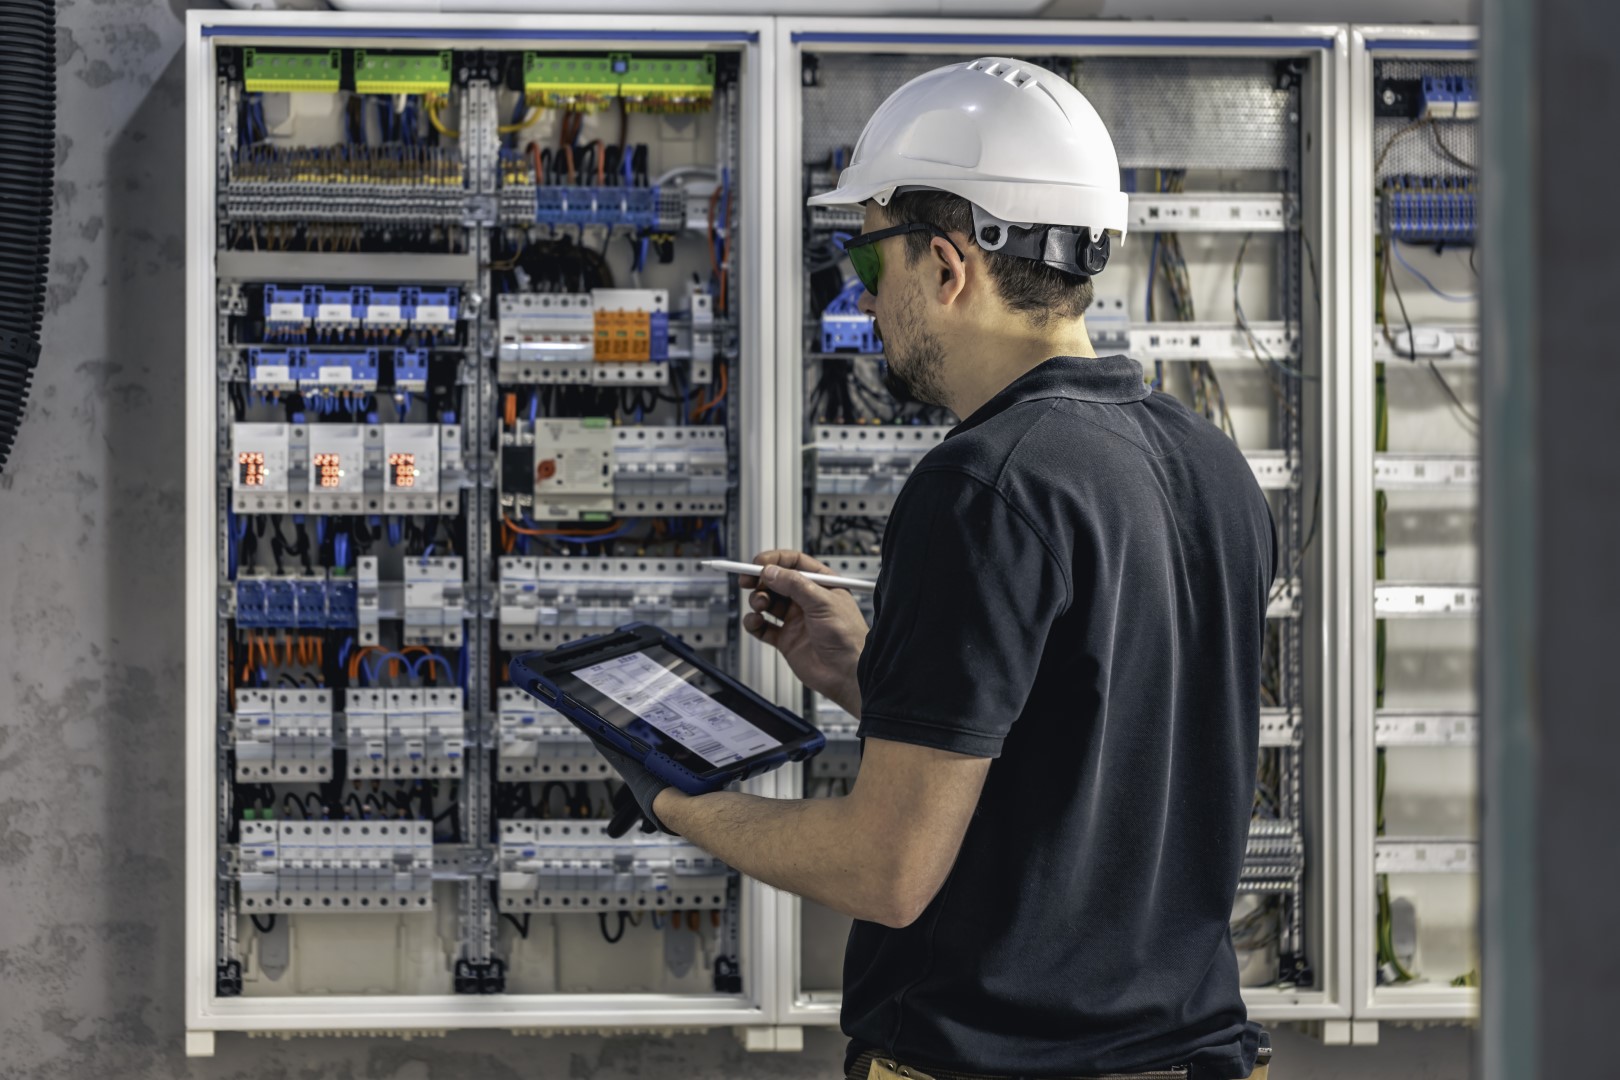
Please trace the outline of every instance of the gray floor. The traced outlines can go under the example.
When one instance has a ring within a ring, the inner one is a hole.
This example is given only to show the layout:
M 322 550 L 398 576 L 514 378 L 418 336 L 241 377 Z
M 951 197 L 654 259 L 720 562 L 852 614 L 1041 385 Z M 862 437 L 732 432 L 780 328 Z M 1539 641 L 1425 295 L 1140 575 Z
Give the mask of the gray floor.
M 842 1044 L 832 1032 L 811 1033 L 803 1054 L 748 1056 L 726 1032 L 674 1039 L 516 1038 L 501 1034 L 469 1034 L 428 1041 L 221 1039 L 217 1059 L 189 1061 L 182 1056 L 182 696 L 184 266 L 181 5 L 124 0 L 62 0 L 57 219 L 45 356 L 32 410 L 8 474 L 0 477 L 0 864 L 0 1075 L 31 1080 L 233 1078 L 261 1080 L 484 1080 L 551 1075 L 597 1080 L 625 1077 L 828 1077 L 836 1075 Z M 1468 1075 L 1468 1035 L 1460 1030 L 1386 1031 L 1379 1048 L 1330 1050 L 1291 1032 L 1278 1033 L 1280 1077 L 1450 1080 Z

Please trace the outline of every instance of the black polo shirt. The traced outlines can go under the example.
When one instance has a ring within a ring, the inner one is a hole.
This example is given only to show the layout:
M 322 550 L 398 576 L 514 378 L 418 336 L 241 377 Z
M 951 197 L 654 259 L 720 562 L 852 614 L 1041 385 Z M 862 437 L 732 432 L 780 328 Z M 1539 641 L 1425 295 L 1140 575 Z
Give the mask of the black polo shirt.
M 911 1065 L 989 1074 L 1082 1075 L 1196 1063 L 1200 1077 L 1247 1077 L 1260 1033 L 1247 1021 L 1228 925 L 1246 845 L 1256 772 L 1261 648 L 1277 548 L 1268 504 L 1234 442 L 1172 397 L 1145 389 L 1140 365 L 1126 356 L 1050 359 L 1018 379 L 962 423 L 920 463 L 903 488 L 886 528 L 874 623 L 858 667 L 863 704 L 860 735 L 995 759 L 951 876 L 918 920 L 902 930 L 857 921 L 847 946 L 842 1023 L 854 1055 L 872 1047 Z

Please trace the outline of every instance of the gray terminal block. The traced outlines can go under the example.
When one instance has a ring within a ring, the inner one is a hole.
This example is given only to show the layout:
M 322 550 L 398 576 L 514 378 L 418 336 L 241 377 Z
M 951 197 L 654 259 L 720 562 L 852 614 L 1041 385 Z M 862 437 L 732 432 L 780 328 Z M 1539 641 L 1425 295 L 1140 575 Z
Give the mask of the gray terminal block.
M 592 913 L 607 911 L 696 910 L 724 907 L 729 870 L 723 862 L 678 837 L 636 832 L 616 840 L 606 835 L 607 822 L 502 820 L 499 824 L 499 906 L 503 912 Z
M 616 774 L 588 736 L 569 720 L 521 689 L 506 686 L 498 691 L 498 769 L 501 779 L 513 782 L 552 780 L 566 781 L 616 779 Z
M 499 632 L 503 649 L 547 648 L 633 621 L 653 622 L 695 648 L 713 648 L 725 645 L 734 589 L 727 574 L 702 568 L 698 560 L 667 558 L 546 558 L 507 556 L 499 558 Z
M 283 820 L 241 822 L 238 852 L 240 912 L 246 914 L 421 912 L 432 909 L 433 854 L 432 824 L 425 821 L 378 821 Z
M 233 717 L 233 745 L 236 762 L 236 778 L 241 781 L 323 782 L 332 776 L 333 738 L 333 697 L 329 689 L 293 688 L 276 690 L 240 689 L 236 692 L 236 711 Z
M 428 779 L 462 777 L 466 750 L 466 725 L 464 695 L 460 688 L 415 688 L 411 689 L 355 689 L 347 692 L 345 706 L 348 778 Z

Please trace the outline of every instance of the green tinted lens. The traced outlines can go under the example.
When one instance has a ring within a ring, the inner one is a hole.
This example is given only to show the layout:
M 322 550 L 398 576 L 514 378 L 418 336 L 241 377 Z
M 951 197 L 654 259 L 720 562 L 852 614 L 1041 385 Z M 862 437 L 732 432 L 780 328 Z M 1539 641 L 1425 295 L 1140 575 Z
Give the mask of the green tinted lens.
M 846 252 L 857 275 L 867 292 L 875 296 L 881 271 L 881 263 L 879 250 L 876 244 L 868 244 L 860 246 L 846 248 Z

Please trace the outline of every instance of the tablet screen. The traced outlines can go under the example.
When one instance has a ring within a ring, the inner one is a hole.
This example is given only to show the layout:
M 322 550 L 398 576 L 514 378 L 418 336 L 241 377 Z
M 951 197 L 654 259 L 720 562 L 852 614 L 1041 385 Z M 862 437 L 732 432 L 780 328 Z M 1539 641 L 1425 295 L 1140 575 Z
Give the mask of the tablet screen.
M 798 734 L 778 717 L 714 680 L 686 660 L 657 645 L 557 675 L 559 686 L 573 699 L 644 744 L 656 748 L 700 774 L 773 752 Z

